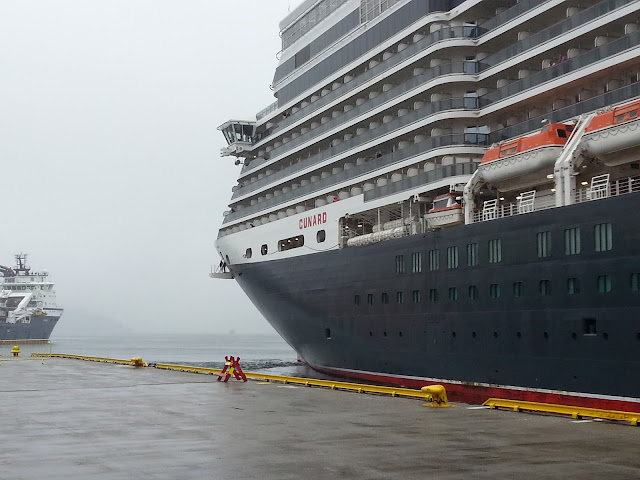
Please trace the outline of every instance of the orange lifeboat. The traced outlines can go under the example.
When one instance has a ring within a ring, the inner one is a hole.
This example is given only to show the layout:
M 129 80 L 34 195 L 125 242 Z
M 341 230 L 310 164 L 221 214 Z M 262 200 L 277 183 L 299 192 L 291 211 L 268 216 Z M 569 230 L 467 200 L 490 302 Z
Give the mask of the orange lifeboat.
M 640 157 L 640 100 L 632 102 L 615 108 L 595 116 L 585 130 L 581 144 L 588 154 L 600 158 L 606 165 L 613 166 L 620 165 L 632 161 L 638 161 Z
M 543 127 L 540 132 L 527 136 L 503 142 L 489 149 L 483 157 L 479 168 L 485 181 L 493 184 L 532 173 L 545 168 L 552 167 L 574 129 L 574 124 L 548 124 Z

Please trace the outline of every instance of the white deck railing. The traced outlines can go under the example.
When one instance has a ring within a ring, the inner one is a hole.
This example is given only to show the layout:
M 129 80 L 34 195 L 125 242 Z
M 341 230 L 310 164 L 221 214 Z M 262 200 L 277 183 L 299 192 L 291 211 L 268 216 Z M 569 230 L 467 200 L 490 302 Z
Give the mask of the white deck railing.
M 581 203 L 629 193 L 640 192 L 640 176 L 619 179 L 608 183 L 608 188 L 602 184 L 602 176 L 594 177 L 595 190 L 593 186 L 577 189 L 573 196 L 573 203 Z M 516 215 L 520 214 L 524 214 L 556 207 L 555 197 L 553 194 L 534 198 L 531 206 L 527 204 L 527 208 L 518 208 L 519 201 L 505 204 L 494 204 L 492 200 L 488 207 L 491 211 L 485 212 L 482 210 L 475 211 L 473 215 L 473 222 L 490 221 L 494 219 Z

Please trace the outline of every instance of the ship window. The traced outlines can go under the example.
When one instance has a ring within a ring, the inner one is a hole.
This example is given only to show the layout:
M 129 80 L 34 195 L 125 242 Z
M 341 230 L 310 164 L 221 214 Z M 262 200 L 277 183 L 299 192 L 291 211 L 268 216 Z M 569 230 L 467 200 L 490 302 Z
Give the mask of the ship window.
M 624 119 L 624 114 L 620 115 L 615 116 L 615 123 L 622 122 Z
M 631 290 L 634 291 L 640 291 L 640 273 L 632 273 L 630 276 L 630 282 Z
M 537 233 L 537 238 L 536 236 L 537 244 L 537 254 L 538 258 L 551 257 L 551 232 L 547 231 L 545 232 L 541 232 Z
M 399 290 L 396 294 L 396 302 L 399 304 L 404 304 L 404 292 L 400 291 Z
M 539 292 L 541 296 L 547 296 L 551 295 L 551 281 L 546 279 L 539 281 Z
M 420 303 L 421 301 L 421 294 L 420 290 L 414 290 L 412 294 L 414 304 L 415 303 Z
M 422 271 L 422 256 L 421 252 L 415 252 L 413 253 L 412 254 L 412 273 L 421 273 Z
M 612 228 L 610 223 L 606 223 L 604 224 L 599 224 L 594 226 L 595 251 L 597 252 L 608 251 L 612 249 Z
M 568 255 L 580 254 L 581 250 L 580 232 L 580 228 L 573 228 L 564 230 L 565 248 L 565 254 Z
M 291 249 L 298 248 L 304 246 L 304 235 L 298 235 L 296 236 L 281 240 L 278 243 L 278 250 L 282 252 L 282 251 L 286 251 Z
M 252 250 L 251 248 L 247 248 L 245 254 L 245 258 L 250 259 L 252 256 Z
M 450 301 L 457 301 L 458 299 L 458 294 L 457 287 L 450 287 L 448 291 Z
M 513 296 L 516 297 L 522 297 L 524 293 L 523 283 L 521 282 L 514 282 L 513 285 Z
M 384 292 L 381 295 L 381 303 L 384 304 L 388 304 L 389 302 L 389 300 L 388 293 Z
M 268 252 L 268 248 L 267 244 L 263 244 L 261 247 L 261 253 L 262 255 L 266 255 Z
M 467 266 L 477 266 L 478 264 L 478 245 L 477 243 L 467 244 Z
M 629 118 L 633 118 L 637 117 L 638 113 L 638 111 L 636 110 L 629 112 Z
M 430 289 L 429 294 L 429 298 L 431 302 L 437 302 L 438 300 L 438 293 L 437 289 Z
M 354 304 L 357 306 L 361 305 L 360 304 L 360 295 L 355 295 L 354 298 Z
M 447 268 L 451 269 L 458 268 L 458 247 L 453 246 L 455 247 L 448 247 L 447 250 Z
M 489 291 L 491 299 L 492 298 L 499 298 L 500 296 L 500 285 L 498 284 L 491 284 L 490 287 Z
M 435 249 L 429 251 L 429 269 L 430 271 L 434 271 L 439 269 L 439 250 Z
M 374 295 L 372 294 L 368 294 L 367 297 L 367 301 L 368 305 L 373 305 L 374 303 Z
M 563 129 L 557 129 L 557 136 L 560 138 L 566 138 L 567 136 L 566 131 Z
M 319 230 L 316 235 L 317 243 L 323 243 L 326 239 L 326 231 L 324 230 Z
M 597 333 L 596 323 L 596 319 L 592 318 L 584 318 L 583 321 L 583 334 L 589 336 L 596 335 Z
M 327 339 L 331 339 L 331 333 L 330 328 L 325 328 L 325 335 Z
M 474 285 L 470 285 L 468 289 L 468 294 L 469 298 L 474 300 L 477 299 L 478 299 L 478 287 Z
M 609 275 L 601 275 L 597 277 L 597 285 L 598 293 L 607 293 L 611 292 L 612 285 L 611 283 L 611 279 Z
M 301 48 L 301 50 L 296 53 L 294 57 L 294 68 L 298 68 L 307 62 L 310 58 L 310 45 L 306 45 L 305 47 Z
M 405 269 L 404 259 L 403 255 L 396 255 L 395 260 L 396 258 L 396 264 L 395 269 L 396 273 L 404 273 Z
M 501 244 L 501 239 L 493 239 L 495 240 L 490 240 L 488 245 L 489 249 L 489 263 L 500 263 L 502 259 Z
M 567 293 L 570 295 L 579 294 L 580 292 L 580 280 L 577 278 L 568 278 L 567 281 Z

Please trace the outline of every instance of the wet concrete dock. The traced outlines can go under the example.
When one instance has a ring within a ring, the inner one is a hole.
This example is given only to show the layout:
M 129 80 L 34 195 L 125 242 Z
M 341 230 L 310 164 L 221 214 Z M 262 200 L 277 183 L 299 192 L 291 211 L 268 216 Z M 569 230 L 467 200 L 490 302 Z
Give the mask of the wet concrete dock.
M 40 360 L 3 361 L 0 367 L 0 403 L 2 423 L 0 434 L 0 479 L 302 479 L 426 479 L 588 479 L 594 478 L 640 479 L 640 428 L 626 425 L 484 409 L 458 404 L 453 408 L 427 408 L 422 401 L 252 381 L 220 383 L 212 376 L 62 359 L 46 359 L 43 366 Z

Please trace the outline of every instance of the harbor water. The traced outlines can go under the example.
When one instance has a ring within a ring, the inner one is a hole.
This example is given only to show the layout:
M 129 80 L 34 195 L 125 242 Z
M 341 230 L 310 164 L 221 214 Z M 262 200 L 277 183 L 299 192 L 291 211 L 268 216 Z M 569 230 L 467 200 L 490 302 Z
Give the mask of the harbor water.
M 58 336 L 54 334 L 51 339 L 53 353 L 58 353 L 126 359 L 134 357 L 142 357 L 147 363 L 166 363 L 213 368 L 222 368 L 226 356 L 232 355 L 241 358 L 241 366 L 247 371 L 258 371 L 281 375 L 302 376 L 313 376 L 314 372 L 309 368 L 299 363 L 295 351 L 276 334 L 255 335 L 237 334 L 152 334 L 148 335 L 130 334 L 118 336 Z

